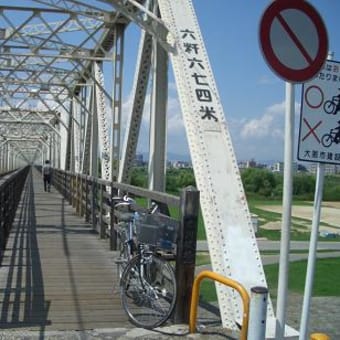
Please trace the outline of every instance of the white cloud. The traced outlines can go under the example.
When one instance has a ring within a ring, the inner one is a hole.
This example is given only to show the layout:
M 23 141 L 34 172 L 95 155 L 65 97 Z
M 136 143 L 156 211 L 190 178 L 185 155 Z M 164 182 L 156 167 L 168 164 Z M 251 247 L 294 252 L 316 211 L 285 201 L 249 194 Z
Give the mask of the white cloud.
M 283 103 L 275 104 L 266 109 L 264 113 L 261 117 L 252 119 L 246 122 L 242 128 L 240 135 L 243 139 L 256 138 L 272 137 L 273 138 L 283 138 L 283 120 L 285 109 L 285 102 L 281 102 Z
M 237 119 L 228 120 L 229 125 L 235 150 L 238 160 L 245 160 L 253 158 L 257 160 L 282 160 L 283 156 L 285 120 L 285 110 L 286 105 L 284 101 L 283 102 L 274 104 L 265 109 L 262 115 L 258 117 L 250 119 Z M 295 136 L 297 137 L 298 124 L 298 120 L 300 109 L 300 104 L 295 102 Z

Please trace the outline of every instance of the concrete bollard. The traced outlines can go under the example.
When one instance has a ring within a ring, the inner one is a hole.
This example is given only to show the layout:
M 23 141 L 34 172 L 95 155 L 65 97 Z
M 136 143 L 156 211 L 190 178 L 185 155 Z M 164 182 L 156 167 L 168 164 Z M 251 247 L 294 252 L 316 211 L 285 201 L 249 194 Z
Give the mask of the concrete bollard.
M 248 335 L 247 340 L 261 340 L 265 339 L 266 325 L 267 304 L 268 290 L 266 287 L 251 287 L 251 292 L 249 314 Z

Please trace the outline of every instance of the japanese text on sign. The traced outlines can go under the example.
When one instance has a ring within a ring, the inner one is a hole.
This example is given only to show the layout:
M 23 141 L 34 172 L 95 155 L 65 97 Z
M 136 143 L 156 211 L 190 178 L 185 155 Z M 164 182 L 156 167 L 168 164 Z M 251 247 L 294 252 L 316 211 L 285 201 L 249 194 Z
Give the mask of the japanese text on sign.
M 202 120 L 217 121 L 216 113 L 213 96 L 212 94 L 208 76 L 206 73 L 206 69 L 203 58 L 200 58 L 200 47 L 197 41 L 195 32 L 189 29 L 180 30 L 181 34 L 181 41 L 184 51 L 187 56 L 187 65 L 191 73 L 190 76 L 194 85 L 195 97 L 200 104 L 200 108 L 198 113 Z

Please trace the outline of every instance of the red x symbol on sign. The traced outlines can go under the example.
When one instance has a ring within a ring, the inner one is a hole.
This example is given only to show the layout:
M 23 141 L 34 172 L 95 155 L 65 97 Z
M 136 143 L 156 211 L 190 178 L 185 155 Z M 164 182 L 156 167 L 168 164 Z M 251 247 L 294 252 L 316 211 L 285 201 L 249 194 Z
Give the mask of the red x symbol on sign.
M 319 143 L 320 143 L 320 139 L 318 137 L 315 132 L 316 128 L 320 126 L 322 122 L 323 121 L 320 121 L 312 128 L 308 122 L 304 117 L 303 120 L 308 127 L 309 129 L 308 133 L 303 137 L 302 141 L 304 141 L 308 136 L 312 134 L 318 142 Z

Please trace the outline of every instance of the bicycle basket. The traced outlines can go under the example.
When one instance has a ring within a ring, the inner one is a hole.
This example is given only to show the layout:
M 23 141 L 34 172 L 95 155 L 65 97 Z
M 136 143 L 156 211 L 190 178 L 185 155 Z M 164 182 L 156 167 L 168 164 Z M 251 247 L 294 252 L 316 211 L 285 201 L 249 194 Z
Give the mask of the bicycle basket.
M 142 215 L 136 223 L 137 238 L 138 242 L 154 245 L 161 249 L 170 250 L 174 248 L 176 243 L 177 233 L 179 222 L 174 219 L 162 214 L 145 214 L 147 215 Z

